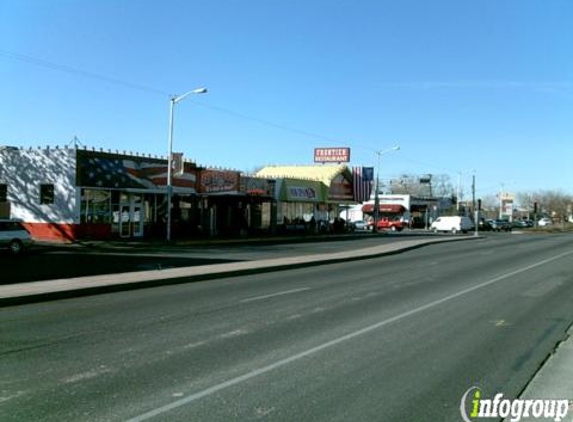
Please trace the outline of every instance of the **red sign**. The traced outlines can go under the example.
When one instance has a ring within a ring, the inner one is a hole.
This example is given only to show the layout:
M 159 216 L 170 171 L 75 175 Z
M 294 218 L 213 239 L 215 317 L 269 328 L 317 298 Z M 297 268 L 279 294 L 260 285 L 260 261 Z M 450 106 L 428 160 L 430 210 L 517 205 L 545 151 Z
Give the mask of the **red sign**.
M 230 192 L 239 190 L 239 173 L 235 171 L 227 171 L 221 170 L 207 169 L 200 172 L 200 191 L 204 193 Z
M 350 148 L 315 148 L 314 153 L 314 162 L 324 163 L 331 162 L 339 163 L 346 162 L 350 162 Z

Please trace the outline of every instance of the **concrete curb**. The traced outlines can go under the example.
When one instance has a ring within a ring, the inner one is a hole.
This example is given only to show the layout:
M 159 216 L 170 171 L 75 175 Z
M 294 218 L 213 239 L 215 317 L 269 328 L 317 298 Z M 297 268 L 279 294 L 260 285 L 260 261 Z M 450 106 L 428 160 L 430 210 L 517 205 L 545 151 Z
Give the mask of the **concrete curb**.
M 520 395 L 519 399 L 547 399 L 552 400 L 569 399 L 569 410 L 566 417 L 562 422 L 573 422 L 573 325 L 567 331 L 567 335 L 556 347 L 554 351 L 543 363 L 538 371 L 533 377 Z M 525 418 L 524 420 L 533 420 L 541 422 L 552 421 L 554 422 L 554 418 Z M 508 417 L 504 422 L 510 422 Z
M 441 238 L 410 240 L 349 251 L 324 254 L 238 262 L 135 272 L 82 277 L 41 281 L 0 286 L 0 307 L 91 295 L 192 282 L 220 278 L 269 272 L 374 258 L 403 252 L 434 244 L 457 241 L 481 239 L 478 237 L 448 237 Z

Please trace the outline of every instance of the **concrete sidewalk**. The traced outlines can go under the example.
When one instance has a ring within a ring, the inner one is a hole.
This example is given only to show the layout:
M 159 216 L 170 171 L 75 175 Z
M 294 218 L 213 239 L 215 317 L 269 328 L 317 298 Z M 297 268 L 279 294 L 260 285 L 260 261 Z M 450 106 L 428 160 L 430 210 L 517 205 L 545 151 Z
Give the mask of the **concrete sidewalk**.
M 568 331 L 568 337 L 557 346 L 554 353 L 547 359 L 521 395 L 519 399 L 548 399 L 550 400 L 569 399 L 569 410 L 566 417 L 561 421 L 566 422 L 573 422 L 573 326 Z M 555 421 L 555 418 L 525 418 L 522 420 L 533 420 L 542 422 L 551 421 Z
M 432 244 L 447 242 L 479 239 L 479 237 L 461 236 L 452 237 L 448 236 L 428 239 L 420 239 L 400 241 L 371 247 L 340 252 L 249 261 L 154 270 L 41 281 L 6 285 L 0 286 L 0 306 L 7 306 L 110 292 L 165 285 L 233 276 L 266 272 L 371 258 L 398 253 Z

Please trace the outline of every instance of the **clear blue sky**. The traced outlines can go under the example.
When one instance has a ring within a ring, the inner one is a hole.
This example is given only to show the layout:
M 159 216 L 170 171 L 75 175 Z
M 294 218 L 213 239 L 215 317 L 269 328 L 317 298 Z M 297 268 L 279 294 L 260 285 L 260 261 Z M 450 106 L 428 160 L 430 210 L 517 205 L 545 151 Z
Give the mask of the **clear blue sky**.
M 210 93 L 184 100 L 176 106 L 174 148 L 200 164 L 250 170 L 265 164 L 311 164 L 314 146 L 351 146 L 353 165 L 373 165 L 376 151 L 399 143 L 402 150 L 383 156 L 381 174 L 384 179 L 407 173 L 449 173 L 455 183 L 460 170 L 467 190 L 472 169 L 476 171 L 479 195 L 495 193 L 503 182 L 509 191 L 559 189 L 573 193 L 573 0 L 340 0 L 161 0 L 35 0 L 0 0 L 0 144 L 23 146 L 66 145 L 76 134 L 84 145 L 165 155 L 167 148 L 169 94 L 179 94 L 204 85 Z M 109 82 L 105 77 L 151 88 L 147 90 Z M 82 71 L 102 77 L 88 77 Z

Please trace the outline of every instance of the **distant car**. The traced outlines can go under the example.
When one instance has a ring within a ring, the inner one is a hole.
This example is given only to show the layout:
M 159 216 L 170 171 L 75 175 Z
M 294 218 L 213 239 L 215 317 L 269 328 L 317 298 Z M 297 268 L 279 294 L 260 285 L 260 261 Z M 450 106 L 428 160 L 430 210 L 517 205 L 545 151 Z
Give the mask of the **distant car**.
M 533 226 L 533 222 L 532 222 L 528 220 L 515 220 L 512 224 L 514 228 L 528 228 Z
M 478 227 L 479 231 L 488 231 L 492 230 L 491 220 L 488 220 L 484 218 L 480 218 L 478 223 Z
M 404 227 L 404 225 L 403 221 L 399 218 L 392 219 L 387 217 L 382 217 L 377 223 L 377 229 L 388 229 L 392 231 L 402 231 Z
M 552 221 L 550 218 L 544 217 L 545 218 L 541 218 L 538 222 L 538 226 L 543 227 L 550 225 L 552 225 Z
M 472 221 L 468 217 L 456 216 L 442 216 L 436 219 L 430 226 L 430 230 L 434 231 L 435 233 L 440 232 L 450 232 L 453 234 L 460 232 L 466 233 L 471 230 L 475 227 Z
M 32 244 L 32 238 L 28 231 L 18 221 L 6 219 L 0 219 L 0 247 L 7 248 L 10 253 L 14 255 L 18 255 L 24 252 L 24 250 Z
M 363 220 L 359 220 L 350 223 L 353 230 L 356 231 L 369 231 L 372 229 L 372 225 L 367 222 Z
M 511 223 L 507 220 L 503 220 L 497 219 L 499 220 L 494 220 L 491 222 L 492 230 L 495 231 L 502 232 L 500 231 L 505 231 L 507 232 L 512 231 L 512 223 Z

